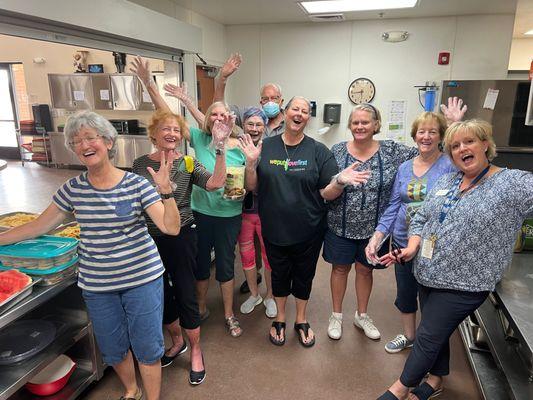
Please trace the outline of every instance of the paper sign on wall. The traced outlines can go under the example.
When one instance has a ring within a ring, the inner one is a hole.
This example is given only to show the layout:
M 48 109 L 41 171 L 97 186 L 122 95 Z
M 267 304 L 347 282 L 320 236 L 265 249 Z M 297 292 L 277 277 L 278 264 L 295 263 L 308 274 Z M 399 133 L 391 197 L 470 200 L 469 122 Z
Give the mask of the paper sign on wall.
M 407 103 L 405 100 L 394 100 L 389 103 L 388 127 L 387 138 L 393 140 L 404 143 L 406 142 L 405 119 L 406 115 Z
M 488 88 L 487 92 L 483 106 L 484 109 L 494 110 L 497 99 L 498 98 L 499 90 L 492 89 Z
M 73 91 L 74 100 L 79 101 L 84 101 L 85 99 L 85 92 L 83 91 L 75 91 L 77 90 Z
M 101 90 L 100 91 L 100 100 L 110 101 L 110 95 L 109 90 L 105 89 Z

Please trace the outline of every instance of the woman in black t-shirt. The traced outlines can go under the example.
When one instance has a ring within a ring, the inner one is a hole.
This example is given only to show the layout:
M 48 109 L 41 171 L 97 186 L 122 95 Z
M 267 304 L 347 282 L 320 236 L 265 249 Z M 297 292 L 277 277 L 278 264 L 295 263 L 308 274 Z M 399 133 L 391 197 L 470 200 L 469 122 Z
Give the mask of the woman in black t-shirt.
M 305 135 L 304 130 L 309 119 L 310 105 L 308 100 L 302 97 L 293 97 L 285 109 L 285 132 L 281 135 L 268 138 L 256 147 L 248 135 L 241 139 L 241 149 L 246 156 L 246 190 L 257 190 L 259 201 L 259 213 L 264 241 L 272 271 L 272 287 L 278 311 L 269 334 L 270 340 L 274 345 L 283 345 L 285 341 L 285 331 L 286 323 L 285 308 L 288 295 L 292 294 L 296 300 L 296 320 L 294 326 L 301 344 L 305 347 L 312 347 L 316 341 L 306 317 L 306 308 L 310 294 L 316 266 L 326 227 L 326 213 L 325 200 L 337 197 L 342 190 L 342 186 L 332 178 L 337 172 L 337 165 L 332 154 L 326 146 Z M 344 182 L 357 183 L 367 178 L 363 173 L 352 171 L 343 171 Z

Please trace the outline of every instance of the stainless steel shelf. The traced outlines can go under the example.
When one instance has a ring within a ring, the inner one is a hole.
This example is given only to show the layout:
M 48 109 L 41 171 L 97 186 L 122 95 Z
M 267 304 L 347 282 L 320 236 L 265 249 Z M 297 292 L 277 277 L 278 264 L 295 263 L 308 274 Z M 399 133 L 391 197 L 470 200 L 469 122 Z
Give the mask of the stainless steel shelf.
M 505 376 L 508 383 L 509 398 L 515 400 L 528 400 L 533 399 L 533 383 L 531 383 L 531 378 L 525 365 L 520 357 L 516 343 L 510 342 L 505 339 L 504 332 L 495 307 L 490 301 L 486 301 L 475 313 L 478 321 L 481 327 L 486 333 L 488 344 L 494 359 L 499 368 Z
M 468 360 L 474 372 L 476 382 L 484 400 L 509 400 L 508 390 L 509 392 L 508 384 L 503 374 L 498 368 L 490 352 L 476 350 L 471 338 L 467 321 L 463 321 L 459 327 L 459 331 L 464 344 Z
M 16 304 L 11 308 L 7 309 L 4 313 L 0 315 L 0 329 L 19 318 L 25 314 L 51 299 L 70 286 L 76 283 L 78 278 L 73 277 L 71 278 L 52 286 L 35 286 L 31 295 L 27 297 L 20 302 Z
M 40 353 L 30 359 L 12 366 L 4 366 L 0 367 L 0 400 L 7 399 L 16 392 L 29 380 L 60 354 L 62 354 L 90 332 L 90 323 L 80 324 L 71 322 L 63 329 L 63 333 L 48 347 Z

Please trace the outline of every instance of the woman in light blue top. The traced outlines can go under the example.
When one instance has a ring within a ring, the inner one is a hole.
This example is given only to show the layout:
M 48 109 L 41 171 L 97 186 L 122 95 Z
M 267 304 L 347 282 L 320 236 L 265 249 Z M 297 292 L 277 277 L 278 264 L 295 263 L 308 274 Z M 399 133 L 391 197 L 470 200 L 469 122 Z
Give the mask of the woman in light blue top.
M 158 400 L 160 395 L 161 377 L 160 359 L 164 352 L 162 327 L 163 266 L 154 242 L 148 232 L 142 211 L 147 213 L 158 228 L 167 235 L 177 235 L 180 230 L 180 216 L 173 196 L 169 173 L 172 166 L 173 154 L 162 154 L 159 171 L 149 170 L 160 195 L 145 178 L 116 168 L 110 159 L 115 155 L 117 132 L 107 120 L 94 112 L 84 111 L 69 117 L 65 127 L 65 143 L 78 157 L 81 163 L 87 167 L 87 171 L 65 183 L 56 193 L 47 209 L 34 221 L 0 234 L 0 246 L 43 235 L 58 226 L 64 219 L 73 213 L 80 226 L 79 265 L 79 283 L 93 325 L 97 342 L 106 363 L 112 366 L 125 387 L 124 399 L 141 400 L 143 393 L 137 384 L 132 349 L 138 362 L 147 400 Z
M 366 249 L 366 255 L 369 260 L 377 262 L 377 252 L 379 245 L 388 234 L 392 233 L 394 244 L 404 248 L 407 244 L 407 229 L 412 218 L 435 183 L 442 175 L 456 170 L 452 165 L 450 159 L 440 151 L 439 146 L 443 138 L 447 125 L 445 118 L 440 114 L 429 112 L 424 112 L 412 123 L 411 136 L 418 147 L 419 155 L 401 164 L 396 175 L 388 207 L 380 219 L 375 231 Z M 416 324 L 416 312 L 418 308 L 417 295 L 417 284 L 412 271 L 412 262 L 408 262 L 403 265 L 395 264 L 395 271 L 397 286 L 397 296 L 395 304 L 402 314 L 404 329 L 403 334 L 399 334 L 385 345 L 385 350 L 390 353 L 395 353 L 412 346 L 414 339 Z

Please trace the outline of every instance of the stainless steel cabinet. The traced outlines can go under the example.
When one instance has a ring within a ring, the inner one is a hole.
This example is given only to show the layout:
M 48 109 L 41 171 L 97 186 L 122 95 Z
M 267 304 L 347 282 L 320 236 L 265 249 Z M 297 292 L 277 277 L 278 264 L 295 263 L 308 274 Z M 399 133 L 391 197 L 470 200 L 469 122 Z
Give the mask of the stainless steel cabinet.
M 94 109 L 94 98 L 92 84 L 92 78 L 87 74 L 72 74 L 68 75 L 56 74 L 48 74 L 52 103 L 53 108 L 60 108 L 76 110 L 87 109 Z
M 98 110 L 154 110 L 154 106 L 139 79 L 134 74 L 48 74 L 49 84 L 53 108 L 73 110 L 89 109 Z

